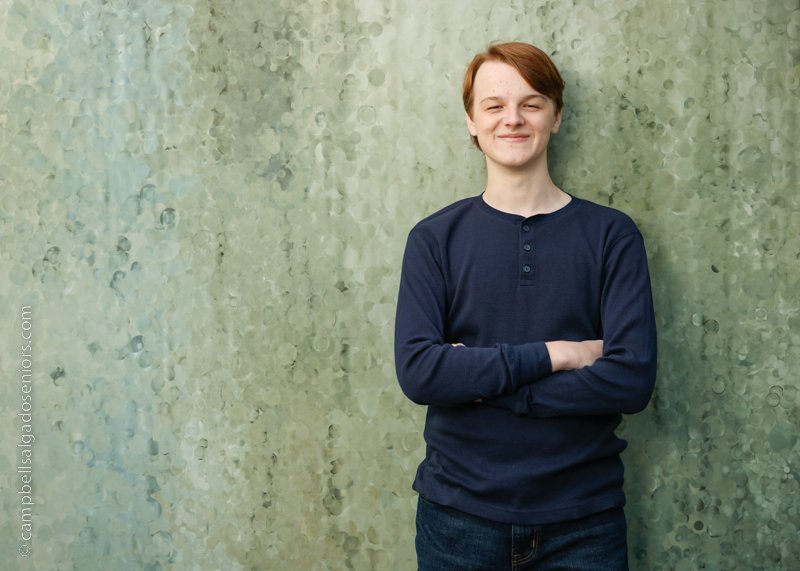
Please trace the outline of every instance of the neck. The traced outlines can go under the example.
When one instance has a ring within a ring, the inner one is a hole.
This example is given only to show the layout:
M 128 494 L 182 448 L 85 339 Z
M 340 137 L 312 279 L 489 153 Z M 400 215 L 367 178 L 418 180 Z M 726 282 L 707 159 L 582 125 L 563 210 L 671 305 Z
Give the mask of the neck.
M 550 177 L 546 167 L 537 171 L 511 171 L 506 169 L 492 168 L 498 165 L 487 164 L 488 173 L 486 190 L 483 195 L 484 201 L 497 210 L 526 217 L 553 212 L 563 207 L 570 201 L 570 197 L 555 185 Z

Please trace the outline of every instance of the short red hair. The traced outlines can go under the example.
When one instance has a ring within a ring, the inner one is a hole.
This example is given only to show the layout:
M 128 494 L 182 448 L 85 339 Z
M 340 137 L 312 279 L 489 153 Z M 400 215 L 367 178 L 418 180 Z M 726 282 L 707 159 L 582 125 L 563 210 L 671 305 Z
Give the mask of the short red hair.
M 556 109 L 556 114 L 562 110 L 564 82 L 557 68 L 548 55 L 538 48 L 530 44 L 521 42 L 510 42 L 491 44 L 486 51 L 476 55 L 468 66 L 464 77 L 462 97 L 465 111 L 472 118 L 473 94 L 474 81 L 478 70 L 486 61 L 498 61 L 514 67 L 531 87 L 554 102 Z M 472 136 L 473 142 L 480 148 L 476 137 Z

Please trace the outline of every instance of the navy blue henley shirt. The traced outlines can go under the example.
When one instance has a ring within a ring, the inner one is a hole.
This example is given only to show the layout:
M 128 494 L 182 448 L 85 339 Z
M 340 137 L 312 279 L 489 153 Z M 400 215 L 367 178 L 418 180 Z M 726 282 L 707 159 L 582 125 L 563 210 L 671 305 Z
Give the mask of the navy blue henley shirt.
M 651 398 L 656 372 L 656 332 L 647 262 L 642 236 L 631 219 L 622 212 L 575 197 L 557 212 L 525 218 L 496 210 L 478 196 L 461 200 L 420 221 L 410 232 L 404 255 L 396 318 L 395 343 L 396 369 L 401 388 L 412 401 L 429 406 L 425 426 L 426 456 L 417 473 L 413 488 L 432 501 L 496 521 L 517 524 L 545 524 L 573 519 L 624 505 L 622 451 L 627 443 L 614 434 L 623 414 L 641 411 Z M 603 339 L 604 353 L 592 366 L 553 373 L 545 341 Z

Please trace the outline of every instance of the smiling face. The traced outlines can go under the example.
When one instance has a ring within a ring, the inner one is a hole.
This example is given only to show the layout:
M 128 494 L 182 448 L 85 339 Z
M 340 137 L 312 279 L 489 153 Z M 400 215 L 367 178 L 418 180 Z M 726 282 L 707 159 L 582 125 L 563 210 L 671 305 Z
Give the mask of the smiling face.
M 562 115 L 553 101 L 532 88 L 514 67 L 505 63 L 490 60 L 483 63 L 476 73 L 473 88 L 473 100 L 471 112 L 466 117 L 468 129 L 486 156 L 488 164 L 514 170 L 533 169 L 543 165 L 546 169 L 547 147 L 550 136 L 558 132 Z

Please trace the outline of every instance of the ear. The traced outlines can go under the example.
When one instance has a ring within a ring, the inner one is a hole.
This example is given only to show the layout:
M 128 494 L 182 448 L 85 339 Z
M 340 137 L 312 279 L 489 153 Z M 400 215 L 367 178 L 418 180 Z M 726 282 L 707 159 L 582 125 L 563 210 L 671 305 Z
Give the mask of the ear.
M 468 129 L 470 133 L 473 137 L 477 136 L 477 127 L 475 123 L 468 113 L 465 113 L 465 117 Z
M 551 134 L 555 135 L 559 131 L 563 116 L 563 109 L 556 114 L 556 118 L 553 126 L 551 130 Z

